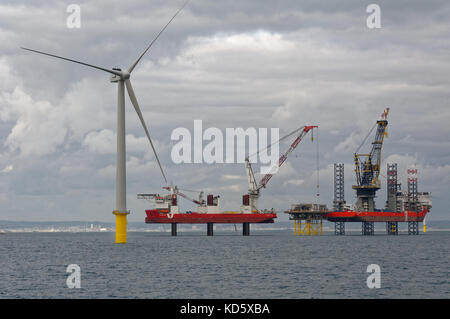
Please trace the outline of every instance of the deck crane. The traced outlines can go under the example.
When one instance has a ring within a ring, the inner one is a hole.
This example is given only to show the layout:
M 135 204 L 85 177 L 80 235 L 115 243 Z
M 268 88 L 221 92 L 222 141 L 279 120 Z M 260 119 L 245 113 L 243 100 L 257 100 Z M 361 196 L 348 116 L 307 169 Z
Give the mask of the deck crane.
M 203 198 L 203 191 L 198 191 L 199 195 L 199 199 L 197 200 L 194 199 L 188 196 L 181 192 L 180 193 L 180 189 L 176 186 L 172 186 L 168 187 L 164 187 L 162 188 L 168 190 L 171 194 L 175 194 L 184 198 L 200 206 L 205 206 L 206 203 L 204 199 Z M 191 190 L 184 190 L 187 191 L 191 192 Z
M 241 211 L 245 213 L 255 213 L 259 212 L 257 203 L 260 193 L 260 188 L 265 188 L 267 184 L 273 175 L 273 169 L 262 178 L 258 184 L 257 182 L 248 156 L 245 161 L 249 187 L 248 194 L 243 196 L 243 204 L 241 207 Z M 291 152 L 296 148 L 303 138 L 308 132 L 314 128 L 318 128 L 318 126 L 303 126 L 296 130 L 281 138 L 277 143 L 286 138 L 297 133 L 295 140 L 292 143 L 287 151 L 281 155 L 279 159 L 278 164 L 275 168 L 277 169 L 282 166 Z M 259 153 L 260 151 L 256 152 Z
M 377 121 L 356 151 L 354 155 L 356 178 L 356 184 L 351 187 L 357 191 L 357 197 L 356 210 L 361 211 L 375 211 L 375 204 L 374 200 L 376 192 L 381 188 L 379 178 L 381 163 L 381 153 L 384 137 L 387 135 L 386 128 L 388 124 L 387 117 L 389 112 L 389 108 L 386 108 L 382 114 L 381 119 Z M 377 127 L 375 138 L 372 144 L 372 148 L 370 153 L 357 153 L 362 146 L 375 127 Z
M 165 210 L 171 213 L 179 213 L 178 202 L 178 196 L 182 197 L 197 204 L 201 208 L 206 207 L 206 202 L 203 198 L 203 191 L 192 191 L 193 192 L 199 192 L 199 199 L 197 200 L 190 197 L 181 192 L 179 187 L 170 185 L 172 186 L 167 186 L 162 188 L 170 192 L 168 195 L 152 194 L 138 194 L 137 197 L 139 199 L 143 199 L 147 200 L 156 204 L 157 208 Z M 184 190 L 186 191 L 190 191 L 192 190 Z

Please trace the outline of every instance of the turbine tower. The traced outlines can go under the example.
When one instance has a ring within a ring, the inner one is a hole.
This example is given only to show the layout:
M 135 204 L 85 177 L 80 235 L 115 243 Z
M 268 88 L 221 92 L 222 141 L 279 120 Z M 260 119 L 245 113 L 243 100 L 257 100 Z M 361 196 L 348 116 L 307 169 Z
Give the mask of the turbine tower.
M 116 217 L 116 243 L 126 243 L 127 239 L 127 221 L 126 217 L 129 213 L 126 207 L 126 156 L 125 133 L 125 85 L 130 99 L 140 120 L 155 156 L 161 172 L 164 179 L 167 185 L 167 180 L 143 117 L 130 80 L 131 73 L 142 58 L 167 27 L 178 14 L 187 4 L 188 0 L 183 5 L 160 31 L 157 35 L 144 51 L 130 67 L 124 71 L 118 68 L 109 69 L 94 65 L 59 56 L 32 49 L 21 47 L 21 49 L 57 58 L 76 63 L 110 73 L 110 82 L 118 84 L 117 123 L 117 152 L 116 175 L 116 207 L 113 213 Z

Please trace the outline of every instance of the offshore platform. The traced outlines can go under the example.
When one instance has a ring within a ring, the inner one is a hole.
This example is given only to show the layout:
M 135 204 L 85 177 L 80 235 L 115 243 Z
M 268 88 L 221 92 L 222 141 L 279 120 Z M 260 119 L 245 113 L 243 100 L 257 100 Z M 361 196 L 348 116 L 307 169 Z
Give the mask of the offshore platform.
M 155 208 L 146 210 L 146 215 L 145 222 L 151 224 L 171 224 L 171 236 L 177 236 L 177 224 L 206 224 L 207 236 L 213 236 L 214 224 L 242 224 L 242 232 L 243 236 L 250 236 L 250 223 L 274 223 L 274 219 L 278 217 L 272 208 L 271 210 L 257 208 L 261 189 L 265 188 L 273 176 L 275 170 L 271 170 L 261 178 L 262 179 L 258 182 L 253 171 L 250 158 L 259 152 L 250 155 L 245 160 L 245 166 L 248 183 L 248 192 L 242 196 L 242 204 L 239 210 L 233 211 L 221 211 L 220 206 L 220 195 L 208 194 L 206 202 L 203 198 L 203 192 L 197 191 L 199 194 L 198 200 L 191 198 L 180 191 L 193 191 L 180 189 L 176 186 L 162 187 L 170 193 L 166 195 L 154 194 L 138 194 L 138 199 L 145 199 L 155 204 Z M 283 137 L 273 144 L 278 143 L 282 140 L 294 136 L 295 138 L 286 151 L 280 156 L 278 161 L 275 166 L 276 169 L 280 168 L 286 161 L 288 157 L 300 143 L 306 135 L 310 132 L 313 141 L 312 131 L 318 127 L 313 125 L 300 127 Z M 179 212 L 178 197 L 189 200 L 198 205 L 195 212 L 191 211 Z M 271 144 L 266 148 L 271 148 Z
M 398 182 L 397 163 L 387 163 L 387 201 L 384 209 L 377 209 L 375 204 L 376 192 L 382 187 L 379 179 L 381 166 L 381 154 L 384 138 L 387 134 L 386 129 L 388 124 L 387 117 L 389 113 L 389 107 L 381 114 L 381 119 L 376 122 L 354 155 L 356 182 L 352 187 L 356 192 L 357 200 L 353 209 L 346 203 L 344 195 L 344 163 L 334 163 L 334 193 L 333 210 L 329 212 L 325 205 L 311 204 L 293 204 L 290 210 L 285 211 L 295 223 L 294 231 L 296 235 L 315 235 L 322 234 L 322 223 L 324 219 L 334 223 L 335 235 L 345 235 L 345 222 L 361 222 L 361 229 L 362 235 L 374 235 L 374 222 L 382 222 L 386 224 L 386 232 L 390 235 L 398 235 L 399 223 L 407 223 L 409 235 L 419 235 L 419 223 L 423 221 L 423 231 L 426 232 L 425 217 L 430 211 L 432 204 L 429 192 L 418 192 L 418 168 L 408 168 L 407 190 L 401 190 L 401 183 Z M 369 153 L 357 153 L 375 128 L 376 134 Z

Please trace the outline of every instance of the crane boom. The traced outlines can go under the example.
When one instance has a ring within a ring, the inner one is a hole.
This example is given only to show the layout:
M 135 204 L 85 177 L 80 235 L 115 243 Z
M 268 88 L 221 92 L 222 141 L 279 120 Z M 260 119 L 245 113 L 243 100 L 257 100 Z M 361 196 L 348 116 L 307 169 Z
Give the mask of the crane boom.
M 354 186 L 358 187 L 380 188 L 379 178 L 381 162 L 381 152 L 384 139 L 386 135 L 386 128 L 388 123 L 387 116 L 389 112 L 389 107 L 382 113 L 381 120 L 377 120 L 377 129 L 374 141 L 372 143 L 372 148 L 369 154 L 359 154 L 355 153 L 354 157 L 355 161 L 355 165 L 356 179 L 357 185 Z
M 387 117 L 389 112 L 389 108 L 386 108 L 382 114 L 380 119 L 375 124 L 377 128 L 375 138 L 372 144 L 371 152 L 367 154 L 357 153 L 359 149 L 362 145 L 358 148 L 354 155 L 356 179 L 356 184 L 351 187 L 356 190 L 357 197 L 356 210 L 361 211 L 375 211 L 375 200 L 374 200 L 376 193 L 381 187 L 379 179 L 381 163 L 381 153 L 384 137 L 387 135 L 386 128 L 388 124 Z M 373 129 L 369 133 L 366 138 L 370 135 Z M 363 142 L 364 145 L 365 140 Z
M 302 140 L 305 135 L 313 128 L 317 128 L 319 126 L 304 126 L 300 133 L 293 142 L 290 146 L 288 150 L 282 155 L 280 156 L 278 164 L 278 168 L 282 166 L 285 161 L 290 154 L 298 145 Z M 258 189 L 265 187 L 273 175 L 274 174 L 268 173 L 260 180 L 259 185 L 257 188 Z
M 249 185 L 248 194 L 248 203 L 245 203 L 246 200 L 244 200 L 244 206 L 250 206 L 250 212 L 257 212 L 257 201 L 259 197 L 259 193 L 261 188 L 265 188 L 267 184 L 272 177 L 274 168 L 271 169 L 270 172 L 263 176 L 258 185 L 256 181 L 251 164 L 248 157 L 245 159 L 246 165 L 246 169 L 248 180 Z M 291 133 L 277 141 L 278 142 L 294 133 L 299 132 L 297 136 L 290 146 L 287 151 L 280 156 L 278 163 L 276 167 L 277 169 L 283 165 L 292 151 L 297 147 L 302 140 L 305 135 L 312 129 L 319 126 L 304 126 Z
M 175 187 L 163 187 L 163 189 L 165 189 L 192 202 L 198 205 L 204 205 L 206 201 L 202 200 L 203 192 L 200 192 L 199 200 L 192 199 L 192 198 L 180 192 L 177 186 L 173 186 Z

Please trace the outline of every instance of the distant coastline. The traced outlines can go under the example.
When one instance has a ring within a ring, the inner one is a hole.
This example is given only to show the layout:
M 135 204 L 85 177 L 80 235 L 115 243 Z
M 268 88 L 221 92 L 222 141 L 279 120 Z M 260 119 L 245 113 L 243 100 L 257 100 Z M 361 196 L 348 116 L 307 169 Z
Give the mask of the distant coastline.
M 114 223 L 91 221 L 44 221 L 40 222 L 26 221 L 6 221 L 2 220 L 0 223 L 0 234 L 13 233 L 30 233 L 34 232 L 51 233 L 64 232 L 77 233 L 100 232 L 115 232 Z M 170 232 L 170 225 L 156 224 L 146 224 L 143 222 L 129 222 L 128 227 L 128 232 L 150 232 L 154 233 L 161 232 Z M 293 221 L 279 221 L 274 224 L 252 224 L 252 230 L 257 231 L 292 231 L 294 227 Z M 446 231 L 450 231 L 450 220 L 438 220 L 434 221 L 427 221 L 427 232 Z M 241 225 L 227 224 L 219 224 L 215 226 L 215 230 L 221 232 L 241 232 Z M 179 230 L 190 232 L 206 232 L 204 225 L 194 224 L 179 225 Z M 346 230 L 352 233 L 356 232 L 360 232 L 361 227 L 360 223 L 346 223 Z M 334 223 L 324 221 L 323 226 L 324 233 L 334 232 Z M 375 223 L 375 232 L 385 232 L 385 226 L 381 223 Z M 400 226 L 400 233 L 407 232 L 406 224 Z

